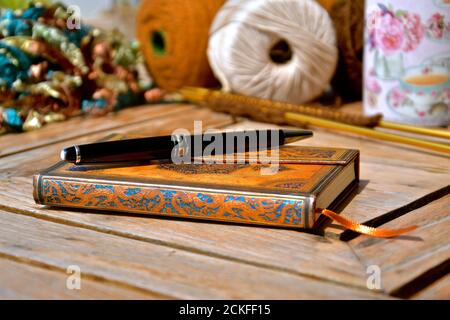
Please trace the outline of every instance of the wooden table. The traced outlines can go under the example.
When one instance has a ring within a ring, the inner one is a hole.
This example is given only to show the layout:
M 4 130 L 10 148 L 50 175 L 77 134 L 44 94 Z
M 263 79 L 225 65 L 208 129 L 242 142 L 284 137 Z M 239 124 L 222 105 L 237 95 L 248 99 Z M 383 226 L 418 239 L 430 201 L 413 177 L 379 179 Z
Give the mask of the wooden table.
M 320 235 L 288 230 L 171 220 L 160 218 L 52 209 L 34 204 L 32 196 L 32 174 L 57 162 L 62 147 L 75 143 L 90 142 L 114 132 L 138 132 L 152 135 L 169 134 L 176 128 L 192 129 L 194 120 L 202 120 L 204 128 L 261 128 L 269 125 L 231 117 L 188 105 L 157 105 L 133 108 L 102 118 L 75 118 L 65 122 L 52 124 L 34 132 L 0 136 L 0 298 L 130 298 L 143 299 L 152 298 L 299 299 L 384 299 L 389 298 L 450 299 L 450 186 L 450 162 L 448 157 L 403 146 L 315 129 L 315 138 L 302 142 L 307 145 L 355 148 L 361 151 L 361 181 L 358 193 L 343 209 L 342 213 L 355 220 L 377 226 L 392 228 L 418 224 L 418 229 L 405 236 L 392 239 L 376 239 L 343 231 L 339 226 L 331 225 Z M 69 265 L 79 267 L 81 272 L 81 290 L 69 290 L 66 286 Z M 380 271 L 381 288 L 370 290 L 366 284 L 374 271 Z

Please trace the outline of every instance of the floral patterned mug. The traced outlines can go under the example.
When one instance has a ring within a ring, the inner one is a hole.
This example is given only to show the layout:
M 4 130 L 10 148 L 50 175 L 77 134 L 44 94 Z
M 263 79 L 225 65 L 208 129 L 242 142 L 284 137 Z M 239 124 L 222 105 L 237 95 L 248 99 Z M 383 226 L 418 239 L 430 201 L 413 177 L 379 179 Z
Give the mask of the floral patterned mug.
M 364 111 L 370 115 L 381 112 L 386 120 L 408 123 L 417 125 L 434 126 L 448 125 L 450 121 L 450 0 L 423 0 L 419 1 L 399 0 L 366 0 L 366 19 L 364 73 Z

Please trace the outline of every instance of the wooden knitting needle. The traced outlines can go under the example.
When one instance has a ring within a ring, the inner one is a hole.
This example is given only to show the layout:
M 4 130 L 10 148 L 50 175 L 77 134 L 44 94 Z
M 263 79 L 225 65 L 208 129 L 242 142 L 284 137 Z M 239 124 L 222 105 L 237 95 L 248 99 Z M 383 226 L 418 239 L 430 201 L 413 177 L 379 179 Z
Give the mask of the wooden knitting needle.
M 406 132 L 437 137 L 446 139 L 450 139 L 450 131 L 448 130 L 442 129 L 438 129 L 419 127 L 391 122 L 381 120 L 378 124 L 379 127 L 389 129 Z
M 450 131 L 412 126 L 385 121 L 381 120 L 381 115 L 367 116 L 344 112 L 328 108 L 299 105 L 244 96 L 220 91 L 194 87 L 185 87 L 179 90 L 179 91 L 188 101 L 205 105 L 217 111 L 227 112 L 237 115 L 247 115 L 248 111 L 265 110 L 277 111 L 281 114 L 287 112 L 304 114 L 314 117 L 321 118 L 357 126 L 372 128 L 376 126 L 383 128 L 448 139 L 450 139 Z
M 406 137 L 389 133 L 377 131 L 373 129 L 346 124 L 338 122 L 305 115 L 297 113 L 287 112 L 284 116 L 287 121 L 291 124 L 296 125 L 302 124 L 303 125 L 312 125 L 321 127 L 331 129 L 354 133 L 386 141 L 401 143 L 409 145 L 428 149 L 449 154 L 450 154 L 450 145 L 432 142 L 414 138 Z
M 306 106 L 262 99 L 202 88 L 188 87 L 184 87 L 179 91 L 188 101 L 201 104 L 210 108 L 213 110 L 230 113 L 237 116 L 251 116 L 257 119 L 261 119 L 260 115 L 264 115 L 272 112 L 276 115 L 280 115 L 282 120 L 284 113 L 302 114 L 310 116 L 314 118 L 328 120 L 334 123 L 340 123 L 349 125 L 355 128 L 366 129 L 372 132 L 381 133 L 370 128 L 377 127 L 396 130 L 437 137 L 450 139 L 450 132 L 445 130 L 417 127 L 409 125 L 395 123 L 381 120 L 381 116 L 377 115 L 369 117 L 356 114 L 352 114 L 336 110 L 331 110 L 326 108 Z M 404 138 L 404 141 L 411 139 L 410 144 L 414 141 L 421 140 L 390 134 L 394 137 Z M 431 141 L 430 145 L 435 145 Z M 435 144 L 445 146 L 445 144 Z M 382 137 L 378 134 L 378 138 Z

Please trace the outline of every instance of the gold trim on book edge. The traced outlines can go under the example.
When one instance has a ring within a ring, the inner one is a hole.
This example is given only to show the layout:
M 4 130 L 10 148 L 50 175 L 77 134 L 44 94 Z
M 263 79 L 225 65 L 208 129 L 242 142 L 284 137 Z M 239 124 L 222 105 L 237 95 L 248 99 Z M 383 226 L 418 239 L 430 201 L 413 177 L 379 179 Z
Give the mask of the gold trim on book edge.
M 311 195 L 311 192 L 303 192 L 295 191 L 295 189 L 291 189 L 291 192 L 282 192 L 283 189 L 265 188 L 261 187 L 257 189 L 246 188 L 248 189 L 242 189 L 227 185 L 214 185 L 214 187 L 206 186 L 203 184 L 191 183 L 188 185 L 181 185 L 175 181 L 159 180 L 152 180 L 150 181 L 146 178 L 140 178 L 120 177 L 122 180 L 114 180 L 115 176 L 102 176 L 90 175 L 89 178 L 76 176 L 71 174 L 58 173 L 58 175 L 53 174 L 50 172 L 44 176 L 47 178 L 72 181 L 87 183 L 95 182 L 122 185 L 130 185 L 138 187 L 160 187 L 160 186 L 172 189 L 184 190 L 207 191 L 229 194 L 231 192 L 249 195 L 260 195 L 265 196 L 267 195 L 277 197 L 307 197 Z
M 39 196 L 40 187 L 39 184 L 41 176 L 40 174 L 35 174 L 33 177 L 33 196 L 35 203 L 42 204 L 41 200 Z
M 356 150 L 343 149 L 331 148 L 307 147 L 297 147 L 300 149 L 312 150 L 311 149 L 335 151 L 335 154 L 330 158 L 311 157 L 285 158 L 281 158 L 278 160 L 280 164 L 313 164 L 336 165 L 342 165 L 346 164 L 348 160 L 353 158 L 353 154 Z M 233 161 L 227 161 L 227 163 L 235 163 L 239 161 L 243 161 L 255 163 L 260 163 L 260 157 L 257 156 L 255 151 L 250 153 L 242 153 L 234 154 Z M 200 159 L 204 161 L 215 161 L 219 160 L 222 161 L 227 160 L 226 155 L 219 155 L 215 156 L 211 156 L 200 158 L 197 157 L 193 159 Z M 273 155 L 264 155 L 263 159 L 269 158 Z M 286 148 L 296 148 L 296 146 L 290 146 Z

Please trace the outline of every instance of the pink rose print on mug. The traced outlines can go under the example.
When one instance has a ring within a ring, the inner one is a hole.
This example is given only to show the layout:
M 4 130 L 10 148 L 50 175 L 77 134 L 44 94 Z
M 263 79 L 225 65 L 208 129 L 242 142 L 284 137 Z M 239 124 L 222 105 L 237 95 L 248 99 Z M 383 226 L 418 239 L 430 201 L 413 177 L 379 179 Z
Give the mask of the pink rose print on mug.
M 412 14 L 407 12 L 403 12 L 399 17 L 402 22 L 404 29 L 406 32 L 404 33 L 405 39 L 403 47 L 403 52 L 407 52 L 415 50 L 419 45 L 424 35 L 424 26 L 422 25 L 420 16 L 416 14 Z
M 436 12 L 427 20 L 426 31 L 428 38 L 436 40 L 450 40 L 450 19 L 443 14 Z
M 450 88 L 445 88 L 443 89 L 443 93 L 444 101 L 446 101 L 449 105 L 450 103 Z
M 404 39 L 404 35 L 403 26 L 402 22 L 398 19 L 389 14 L 387 14 L 380 17 L 377 28 L 374 30 L 375 42 L 376 47 L 381 48 L 384 54 L 391 54 L 401 49 Z
M 367 77 L 365 80 L 365 88 L 367 97 L 368 105 L 373 108 L 377 107 L 378 99 L 378 95 L 382 92 L 382 88 L 378 81 L 373 77 Z
M 366 80 L 365 85 L 367 90 L 373 93 L 377 94 L 381 93 L 382 88 L 376 79 L 372 77 L 368 77 Z
M 402 90 L 398 88 L 394 88 L 391 92 L 391 99 L 393 107 L 398 108 L 396 107 L 402 106 L 407 96 L 406 93 Z
M 422 25 L 420 15 L 403 10 L 394 11 L 382 4 L 378 4 L 379 9 L 373 11 L 369 14 L 366 25 L 368 30 L 370 44 L 372 49 L 381 48 L 385 54 L 388 54 L 400 51 L 408 52 L 417 48 L 423 38 L 424 32 L 424 26 Z
M 414 50 L 419 46 L 424 35 L 424 27 L 418 14 L 413 13 L 403 10 L 394 11 L 393 8 L 389 8 L 382 4 L 378 4 L 378 8 L 369 13 L 367 21 L 368 40 L 371 50 L 377 50 L 375 56 L 374 67 L 376 75 L 382 78 L 389 79 L 394 79 L 399 77 L 404 72 L 402 52 L 409 52 Z
M 439 13 L 436 13 L 432 15 L 432 16 L 427 22 L 427 35 L 432 38 L 437 39 L 442 39 L 444 36 L 446 29 L 444 17 L 445 19 L 445 16 Z

